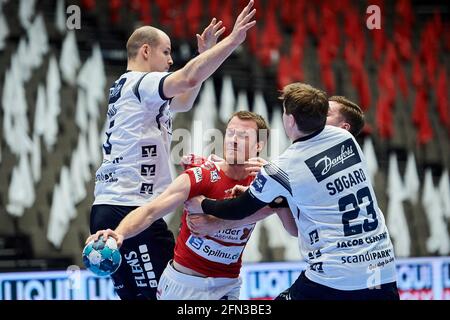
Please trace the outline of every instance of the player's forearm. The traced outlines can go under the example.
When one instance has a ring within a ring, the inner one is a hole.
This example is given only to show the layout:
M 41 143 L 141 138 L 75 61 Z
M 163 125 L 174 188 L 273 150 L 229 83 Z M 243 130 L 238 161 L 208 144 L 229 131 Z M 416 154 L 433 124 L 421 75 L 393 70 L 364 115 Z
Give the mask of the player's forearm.
M 216 201 L 215 200 L 207 199 L 203 200 L 201 204 L 203 211 L 204 212 L 223 219 L 230 220 L 241 220 L 251 215 L 260 209 L 267 205 L 265 203 L 254 197 L 248 190 L 236 198 Z
M 227 37 L 212 48 L 207 50 L 195 58 L 189 61 L 183 69 L 181 69 L 189 85 L 193 87 L 197 87 L 214 73 L 218 68 L 226 59 L 236 48 L 239 45 L 235 43 L 228 37 Z
M 226 220 L 220 219 L 221 222 L 222 220 L 222 225 L 229 229 L 234 228 L 240 227 L 244 225 L 247 225 L 252 224 L 264 219 L 275 212 L 272 208 L 265 207 L 263 208 L 248 216 L 241 220 Z
M 283 225 L 290 235 L 294 237 L 298 237 L 298 229 L 294 218 L 289 208 L 277 208 L 279 209 L 275 209 L 277 214 L 282 222 Z
M 151 207 L 145 206 L 137 208 L 131 212 L 123 219 L 119 225 L 115 230 L 115 232 L 122 235 L 126 239 L 133 237 L 137 235 L 149 227 L 156 219 L 152 213 Z
M 190 188 L 190 182 L 187 174 L 182 174 L 173 181 L 171 185 L 160 195 L 145 205 L 134 210 L 125 217 L 116 229 L 115 231 L 120 234 L 126 239 L 135 236 L 146 229 L 159 219 L 172 212 L 187 199 Z
M 191 89 L 190 89 L 183 94 L 176 96 L 172 101 L 170 105 L 171 109 L 172 110 L 176 112 L 184 112 L 189 111 L 192 107 L 197 97 L 201 87 L 201 83 L 200 85 Z

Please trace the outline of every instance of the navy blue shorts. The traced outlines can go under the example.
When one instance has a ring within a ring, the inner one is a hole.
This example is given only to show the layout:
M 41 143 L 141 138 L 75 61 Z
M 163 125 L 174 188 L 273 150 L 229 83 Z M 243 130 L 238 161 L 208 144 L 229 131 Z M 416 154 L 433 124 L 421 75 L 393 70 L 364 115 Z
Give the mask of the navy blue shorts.
M 136 300 L 147 299 L 156 300 L 156 292 L 158 283 L 162 273 L 169 261 L 173 258 L 173 254 L 175 243 L 173 233 L 168 229 L 167 225 L 163 219 L 159 219 L 143 232 L 132 238 L 125 240 L 120 250 L 122 257 L 122 262 L 120 267 L 112 276 L 116 291 L 120 298 L 124 300 Z M 109 205 L 95 205 L 91 208 L 90 223 L 90 230 L 91 234 L 103 229 L 115 229 L 124 217 L 137 207 Z
M 305 272 L 302 272 L 299 277 L 292 286 L 280 294 L 275 300 L 400 300 L 398 290 L 395 282 L 383 284 L 378 288 L 347 291 L 334 289 L 317 283 L 310 280 L 305 276 Z

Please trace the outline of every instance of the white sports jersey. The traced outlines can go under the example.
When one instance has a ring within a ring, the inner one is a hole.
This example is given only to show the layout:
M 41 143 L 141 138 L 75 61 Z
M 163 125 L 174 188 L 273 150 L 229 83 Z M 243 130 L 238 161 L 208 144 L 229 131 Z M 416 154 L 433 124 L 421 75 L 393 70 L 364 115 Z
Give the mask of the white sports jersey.
M 103 147 L 103 162 L 96 174 L 94 204 L 105 204 L 135 206 L 141 206 L 164 191 L 172 181 L 169 166 L 170 147 L 172 132 L 172 119 L 169 105 L 170 99 L 166 98 L 162 90 L 163 82 L 170 73 L 164 72 L 153 72 L 149 73 L 130 71 L 122 75 L 115 83 L 110 90 L 109 103 L 107 115 L 109 123 L 109 127 Z
M 396 277 L 393 247 L 367 171 L 365 158 L 358 144 L 350 133 L 342 129 L 327 125 L 321 132 L 296 141 L 275 161 L 263 167 L 250 188 L 251 193 L 260 200 L 268 203 L 280 195 L 286 197 L 297 224 L 300 249 L 308 264 L 305 274 L 310 280 L 326 286 L 341 290 L 359 290 L 395 281 Z

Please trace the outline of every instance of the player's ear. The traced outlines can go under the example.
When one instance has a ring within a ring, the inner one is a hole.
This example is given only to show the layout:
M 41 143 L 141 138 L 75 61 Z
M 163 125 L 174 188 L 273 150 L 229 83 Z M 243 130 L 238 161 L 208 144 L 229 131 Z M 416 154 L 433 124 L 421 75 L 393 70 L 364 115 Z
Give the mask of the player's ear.
M 258 153 L 262 151 L 265 146 L 265 142 L 263 141 L 259 141 L 256 146 L 257 147 L 257 151 Z
M 344 122 L 339 126 L 342 128 L 348 131 L 350 131 L 351 125 L 349 123 L 345 122 Z
M 297 127 L 297 125 L 294 117 L 293 114 L 288 114 L 288 122 L 290 127 L 292 128 Z
M 147 44 L 143 44 L 141 48 L 141 52 L 143 56 L 146 60 L 149 59 L 151 52 L 151 47 Z

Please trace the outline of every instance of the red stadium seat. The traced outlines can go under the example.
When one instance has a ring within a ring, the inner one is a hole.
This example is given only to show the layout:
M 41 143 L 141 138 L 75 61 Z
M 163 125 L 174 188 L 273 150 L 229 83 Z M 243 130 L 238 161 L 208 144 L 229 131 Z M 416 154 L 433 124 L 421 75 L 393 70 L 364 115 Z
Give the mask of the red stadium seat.
M 202 5 L 201 0 L 191 0 L 188 6 L 186 11 L 185 16 L 187 20 L 187 24 L 189 31 L 189 33 L 194 35 L 197 33 L 201 34 L 200 33 L 201 28 L 200 24 L 202 15 L 202 10 L 203 6 Z
M 152 24 L 151 7 L 149 2 L 144 0 L 141 0 L 140 9 L 140 19 L 142 23 L 146 25 L 150 25 Z
M 379 136 L 386 139 L 392 139 L 394 132 L 392 121 L 391 104 L 387 97 L 381 95 L 377 103 L 376 110 L 376 120 Z
M 292 82 L 291 73 L 291 64 L 289 58 L 286 56 L 282 55 L 279 60 L 277 77 L 278 89 L 281 89 Z
M 436 90 L 437 106 L 441 122 L 450 130 L 450 112 L 449 108 L 450 108 L 448 101 L 448 80 L 446 74 L 445 69 L 441 69 L 439 73 L 437 81 Z
M 405 71 L 403 66 L 399 65 L 397 73 L 397 77 L 398 85 L 402 94 L 405 100 L 406 99 L 407 99 L 409 92 L 408 87 L 408 83 Z
M 82 0 L 82 4 L 83 8 L 89 11 L 95 10 L 94 9 L 96 5 L 95 0 Z
M 113 24 L 115 24 L 119 23 L 120 19 L 120 10 L 122 6 L 122 1 L 120 0 L 111 0 L 110 2 L 109 0 L 110 19 Z

